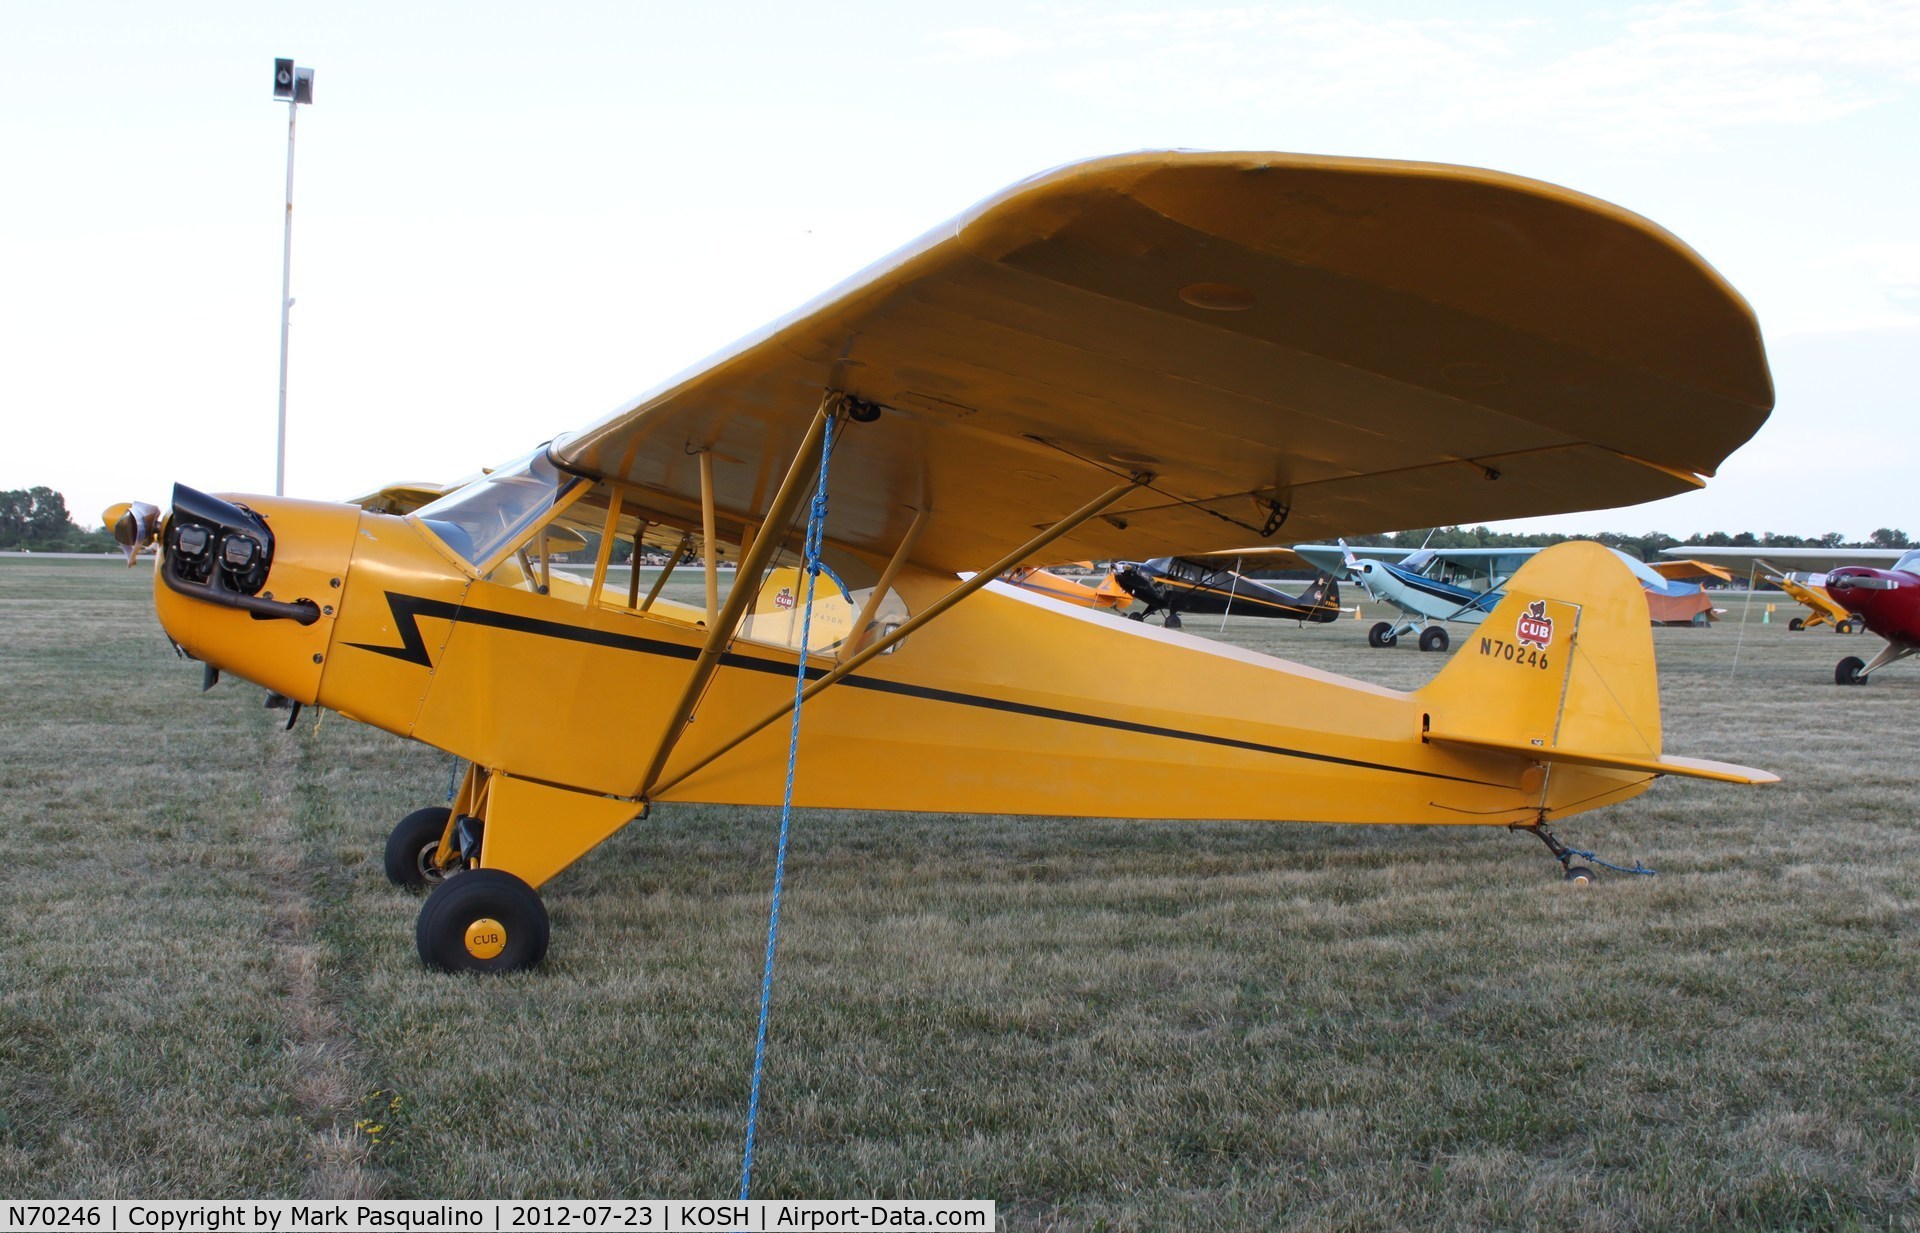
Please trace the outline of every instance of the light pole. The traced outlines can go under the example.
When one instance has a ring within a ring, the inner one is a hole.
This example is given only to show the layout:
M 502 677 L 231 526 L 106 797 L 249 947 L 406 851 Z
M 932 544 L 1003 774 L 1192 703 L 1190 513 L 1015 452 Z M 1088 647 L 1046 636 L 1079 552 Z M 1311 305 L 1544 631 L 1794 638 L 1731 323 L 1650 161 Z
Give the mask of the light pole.
M 275 495 L 284 495 L 286 440 L 286 402 L 290 308 L 293 302 L 290 293 L 291 231 L 293 204 L 294 146 L 297 107 L 301 104 L 311 104 L 314 69 L 296 67 L 292 59 L 276 58 L 275 64 L 274 98 L 287 100 L 289 105 L 289 124 L 283 259 L 283 284 L 281 310 L 278 412 Z

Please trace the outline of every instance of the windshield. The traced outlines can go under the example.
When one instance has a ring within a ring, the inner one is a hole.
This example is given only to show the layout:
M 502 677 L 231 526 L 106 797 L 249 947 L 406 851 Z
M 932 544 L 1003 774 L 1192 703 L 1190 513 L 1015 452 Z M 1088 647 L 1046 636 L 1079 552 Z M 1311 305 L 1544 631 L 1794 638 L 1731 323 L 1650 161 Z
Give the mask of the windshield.
M 417 516 L 445 545 L 478 569 L 528 529 L 581 480 L 563 475 L 552 465 L 544 446 L 417 510 Z
M 1898 559 L 1893 568 L 1897 570 L 1911 573 L 1920 574 L 1920 548 L 1906 553 Z

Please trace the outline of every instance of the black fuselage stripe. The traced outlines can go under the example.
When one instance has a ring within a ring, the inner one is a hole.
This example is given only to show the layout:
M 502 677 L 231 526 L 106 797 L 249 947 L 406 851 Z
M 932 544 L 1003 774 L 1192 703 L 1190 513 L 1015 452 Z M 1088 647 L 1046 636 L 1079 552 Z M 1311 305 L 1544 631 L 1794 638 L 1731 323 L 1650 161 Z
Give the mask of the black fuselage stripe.
M 840 681 L 841 686 L 1032 717 L 1369 770 L 1491 787 L 1501 786 L 1476 779 L 1103 716 L 908 683 L 851 675 Z M 387 597 L 405 646 L 397 648 L 361 643 L 348 645 L 431 667 L 415 618 L 422 615 L 498 629 L 683 660 L 698 658 L 698 648 L 663 640 L 583 628 L 574 625 L 388 592 Z M 720 657 L 724 667 L 792 676 L 794 668 L 781 662 L 729 651 Z M 810 680 L 823 676 L 827 669 L 808 667 Z
M 1409 588 L 1437 599 L 1456 604 L 1456 612 L 1476 611 L 1490 611 L 1491 607 L 1487 602 L 1496 592 L 1475 592 L 1426 579 L 1397 570 L 1392 574 Z

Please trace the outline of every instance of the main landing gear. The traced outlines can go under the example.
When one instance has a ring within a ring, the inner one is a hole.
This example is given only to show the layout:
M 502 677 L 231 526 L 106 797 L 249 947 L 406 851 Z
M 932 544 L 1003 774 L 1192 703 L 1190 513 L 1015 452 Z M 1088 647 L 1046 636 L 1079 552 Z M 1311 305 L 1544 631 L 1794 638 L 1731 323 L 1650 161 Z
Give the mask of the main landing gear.
M 419 809 L 403 818 L 390 834 L 385 850 L 384 865 L 387 878 L 395 885 L 415 890 L 436 886 L 445 879 L 445 871 L 438 865 L 437 856 L 452 813 L 445 805 Z
M 1920 652 L 1920 644 L 1899 644 L 1889 641 L 1871 662 L 1863 662 L 1859 657 L 1849 656 L 1840 660 L 1835 669 L 1835 684 L 1840 685 L 1864 685 L 1874 672 L 1887 665 Z
M 469 867 L 478 850 L 478 820 L 461 817 L 455 837 L 459 852 L 447 867 L 439 862 L 440 848 L 452 816 L 449 807 L 435 806 L 413 811 L 399 822 L 389 836 L 384 857 L 386 876 L 396 886 L 429 892 L 416 922 L 416 943 L 421 960 L 429 966 L 443 971 L 503 973 L 533 967 L 546 955 L 550 932 L 549 916 L 537 892 L 521 878 L 502 870 Z
M 1646 868 L 1638 862 L 1631 868 L 1615 865 L 1600 859 L 1594 853 L 1566 847 L 1553 833 L 1543 821 L 1528 825 L 1514 824 L 1507 829 L 1529 832 L 1540 839 L 1562 866 L 1565 880 L 1571 884 L 1582 886 L 1590 885 L 1598 880 L 1598 873 L 1592 866 L 1576 863 L 1575 858 L 1591 861 L 1596 865 L 1622 873 L 1656 877 L 1656 871 Z
M 548 914 L 537 892 L 519 877 L 501 870 L 484 868 L 465 871 L 446 881 L 428 896 L 415 925 L 419 956 L 427 965 L 444 971 L 499 973 L 527 969 L 539 963 L 547 951 L 550 927 Z
M 1450 640 L 1445 629 L 1437 625 L 1419 626 L 1409 624 L 1397 626 L 1391 622 L 1381 621 L 1371 626 L 1368 636 L 1369 646 L 1377 648 L 1390 648 L 1396 645 L 1400 634 L 1419 629 L 1418 646 L 1422 652 L 1444 652 L 1449 648 Z

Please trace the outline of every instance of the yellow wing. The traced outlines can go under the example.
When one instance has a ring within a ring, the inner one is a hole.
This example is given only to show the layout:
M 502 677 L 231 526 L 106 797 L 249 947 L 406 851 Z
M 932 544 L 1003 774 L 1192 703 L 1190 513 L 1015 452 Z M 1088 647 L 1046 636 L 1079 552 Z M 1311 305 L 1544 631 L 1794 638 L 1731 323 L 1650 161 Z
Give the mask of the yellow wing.
M 371 512 L 399 515 L 409 513 L 440 498 L 457 486 L 415 481 L 389 484 L 378 490 L 348 498 L 348 502 Z
M 1667 579 L 1676 580 L 1698 577 L 1715 579 L 1722 582 L 1732 582 L 1734 576 L 1730 570 L 1708 562 L 1693 560 L 1675 560 L 1649 563 L 1649 568 Z
M 1151 472 L 1154 482 L 1054 545 L 1053 558 L 1145 557 L 1241 547 L 1283 532 L 1286 541 L 1626 505 L 1691 489 L 1763 423 L 1774 396 L 1757 326 L 1746 302 L 1691 250 L 1651 222 L 1591 197 L 1506 174 L 1441 165 L 1258 153 L 1148 152 L 1067 165 L 1007 189 L 786 317 L 552 448 L 562 466 L 653 492 L 661 509 L 698 508 L 700 453 L 711 452 L 721 519 L 753 524 L 826 389 L 838 389 L 883 408 L 876 422 L 844 424 L 833 467 L 830 537 L 851 547 L 890 552 L 920 509 L 929 512 L 912 558 L 937 569 L 972 570 L 1132 472 Z

